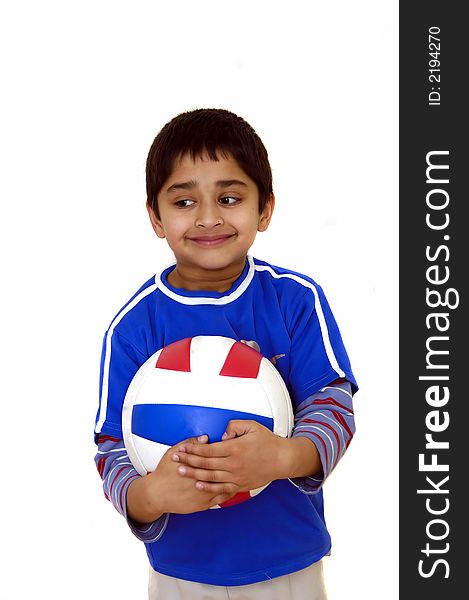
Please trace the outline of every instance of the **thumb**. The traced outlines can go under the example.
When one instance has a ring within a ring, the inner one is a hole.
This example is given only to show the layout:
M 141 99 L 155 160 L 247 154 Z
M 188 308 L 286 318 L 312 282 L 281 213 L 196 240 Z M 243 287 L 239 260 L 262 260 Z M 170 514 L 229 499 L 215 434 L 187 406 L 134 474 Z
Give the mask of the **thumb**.
M 245 434 L 256 428 L 257 422 L 252 420 L 230 420 L 227 427 L 225 432 L 222 437 L 222 440 L 226 440 L 235 438 Z

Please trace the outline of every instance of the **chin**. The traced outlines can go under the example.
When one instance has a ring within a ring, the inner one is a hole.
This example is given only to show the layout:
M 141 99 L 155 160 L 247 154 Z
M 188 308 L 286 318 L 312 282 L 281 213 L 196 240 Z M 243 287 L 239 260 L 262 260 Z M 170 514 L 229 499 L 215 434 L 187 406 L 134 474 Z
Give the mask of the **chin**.
M 231 265 L 244 261 L 246 254 L 239 252 L 225 252 L 220 248 L 218 249 L 208 249 L 201 252 L 194 253 L 187 256 L 187 263 L 203 269 L 220 269 L 227 268 Z
M 223 270 L 228 268 L 232 265 L 234 261 L 219 260 L 215 259 L 211 260 L 201 261 L 194 266 L 202 270 L 209 271 L 216 271 Z

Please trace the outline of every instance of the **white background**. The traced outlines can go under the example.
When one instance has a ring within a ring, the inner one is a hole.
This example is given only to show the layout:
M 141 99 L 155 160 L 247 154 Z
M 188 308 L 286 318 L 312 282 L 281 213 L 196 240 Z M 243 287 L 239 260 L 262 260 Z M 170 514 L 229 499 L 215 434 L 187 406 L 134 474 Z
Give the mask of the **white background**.
M 398 404 L 397 399 L 397 95 L 397 1 L 267 1 L 127 2 L 118 1 L 3 2 L 0 11 L 0 48 L 2 59 L 1 135 L 2 391 L 1 599 L 111 597 L 116 600 L 146 598 L 147 559 L 143 545 L 132 537 L 123 520 L 105 500 L 94 464 L 93 424 L 97 406 L 98 367 L 103 333 L 117 310 L 142 283 L 172 259 L 164 244 L 154 236 L 145 211 L 145 159 L 158 129 L 179 112 L 200 107 L 224 107 L 241 115 L 256 129 L 269 151 L 278 205 L 269 231 L 259 235 L 251 254 L 310 275 L 323 285 L 342 332 L 361 389 L 355 398 L 357 433 L 348 453 L 325 486 L 326 517 L 333 540 L 333 555 L 325 560 L 330 600 L 397 599 Z

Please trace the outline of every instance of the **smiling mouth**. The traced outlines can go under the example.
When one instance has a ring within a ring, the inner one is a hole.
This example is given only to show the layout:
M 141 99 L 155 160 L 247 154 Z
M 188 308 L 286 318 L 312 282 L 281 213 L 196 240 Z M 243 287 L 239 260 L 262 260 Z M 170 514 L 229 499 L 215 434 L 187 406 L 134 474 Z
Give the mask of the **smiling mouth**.
M 192 242 L 200 246 L 206 247 L 210 247 L 220 245 L 226 241 L 234 236 L 234 234 L 225 234 L 227 235 L 205 236 L 200 236 L 187 238 Z

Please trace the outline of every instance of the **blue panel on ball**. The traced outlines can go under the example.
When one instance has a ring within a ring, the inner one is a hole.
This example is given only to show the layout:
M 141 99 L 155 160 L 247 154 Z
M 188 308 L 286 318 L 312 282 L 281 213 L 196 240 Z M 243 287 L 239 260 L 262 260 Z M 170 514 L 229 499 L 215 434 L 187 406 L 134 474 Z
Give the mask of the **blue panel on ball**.
M 134 405 L 132 415 L 132 433 L 149 440 L 172 446 L 187 438 L 207 434 L 210 442 L 220 441 L 229 421 L 235 419 L 254 420 L 273 431 L 273 419 L 255 414 L 218 408 L 188 405 L 166 404 L 145 404 L 141 405 Z

